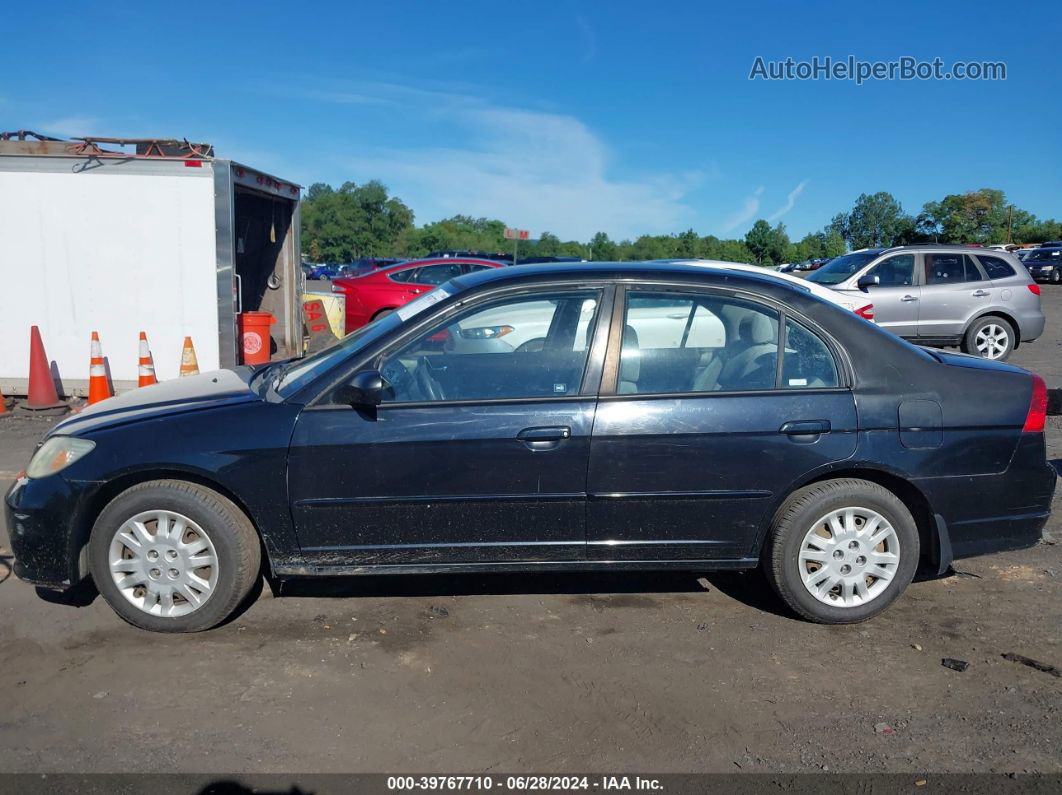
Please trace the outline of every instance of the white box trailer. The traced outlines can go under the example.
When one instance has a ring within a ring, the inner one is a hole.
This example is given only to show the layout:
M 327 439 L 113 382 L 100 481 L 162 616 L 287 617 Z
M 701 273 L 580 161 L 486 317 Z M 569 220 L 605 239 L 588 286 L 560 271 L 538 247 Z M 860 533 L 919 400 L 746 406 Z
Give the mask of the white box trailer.
M 159 380 L 177 377 L 184 337 L 192 337 L 202 371 L 241 363 L 237 317 L 240 311 L 268 311 L 277 318 L 272 330 L 272 358 L 298 357 L 303 351 L 299 225 L 300 186 L 231 161 L 213 158 L 210 147 L 177 142 L 98 140 L 10 140 L 0 140 L 0 391 L 9 396 L 27 393 L 30 326 L 38 325 L 61 395 L 87 394 L 90 334 L 98 330 L 115 391 L 137 386 L 138 332 L 147 332 Z M 114 145 L 137 145 L 136 154 L 114 150 Z

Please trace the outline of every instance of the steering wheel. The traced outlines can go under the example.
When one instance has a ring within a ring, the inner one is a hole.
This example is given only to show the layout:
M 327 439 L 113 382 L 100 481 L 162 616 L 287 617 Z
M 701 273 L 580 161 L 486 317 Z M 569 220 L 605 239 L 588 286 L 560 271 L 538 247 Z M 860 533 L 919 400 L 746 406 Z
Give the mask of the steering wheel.
M 416 371 L 416 376 L 417 382 L 424 394 L 429 400 L 438 401 L 445 400 L 446 398 L 442 385 L 435 379 L 431 372 L 431 366 L 427 356 L 421 356 L 418 361 L 418 365 Z
M 397 395 L 404 392 L 408 386 L 412 378 L 409 370 L 401 360 L 396 357 L 385 362 L 381 369 L 381 374 L 393 388 Z

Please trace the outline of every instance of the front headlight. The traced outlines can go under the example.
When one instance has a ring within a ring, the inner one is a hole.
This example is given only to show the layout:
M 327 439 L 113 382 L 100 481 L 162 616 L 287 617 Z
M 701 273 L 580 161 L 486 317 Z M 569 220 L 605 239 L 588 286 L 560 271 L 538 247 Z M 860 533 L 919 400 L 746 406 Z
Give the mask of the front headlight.
M 84 439 L 65 436 L 55 436 L 48 439 L 34 454 L 27 468 L 26 473 L 29 478 L 41 478 L 58 472 L 67 467 L 88 453 L 96 446 L 94 442 Z

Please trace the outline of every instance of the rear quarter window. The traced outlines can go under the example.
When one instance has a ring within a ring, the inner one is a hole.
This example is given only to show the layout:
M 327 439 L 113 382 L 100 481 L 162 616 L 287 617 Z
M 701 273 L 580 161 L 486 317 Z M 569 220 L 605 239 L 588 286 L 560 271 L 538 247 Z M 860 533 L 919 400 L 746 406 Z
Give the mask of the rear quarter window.
M 981 255 L 978 258 L 990 279 L 1000 279 L 1016 275 L 1015 271 L 1011 265 L 1003 259 L 998 257 Z

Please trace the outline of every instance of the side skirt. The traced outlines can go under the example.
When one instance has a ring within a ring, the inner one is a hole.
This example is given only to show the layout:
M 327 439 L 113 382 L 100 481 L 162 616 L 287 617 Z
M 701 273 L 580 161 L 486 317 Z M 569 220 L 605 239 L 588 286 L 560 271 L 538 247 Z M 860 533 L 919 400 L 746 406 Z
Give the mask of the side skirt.
M 760 564 L 757 558 L 723 560 L 683 560 L 560 561 L 493 563 L 414 564 L 402 565 L 348 565 L 288 564 L 275 566 L 275 575 L 281 578 L 292 577 L 432 574 L 523 572 L 584 572 L 634 570 L 646 571 L 659 570 L 697 571 L 753 569 Z

